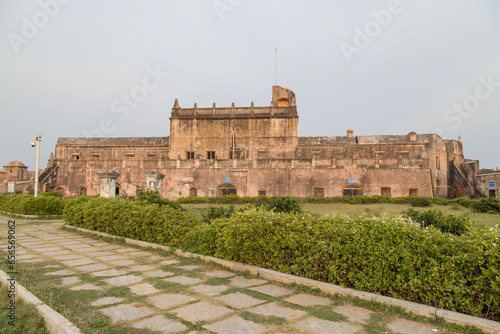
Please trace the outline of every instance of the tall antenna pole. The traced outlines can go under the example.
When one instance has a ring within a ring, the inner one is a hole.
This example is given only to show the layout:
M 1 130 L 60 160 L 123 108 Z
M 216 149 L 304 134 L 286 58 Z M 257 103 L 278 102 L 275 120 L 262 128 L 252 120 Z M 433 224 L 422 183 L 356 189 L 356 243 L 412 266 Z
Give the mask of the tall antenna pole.
M 275 48 L 275 85 L 277 85 L 277 48 Z

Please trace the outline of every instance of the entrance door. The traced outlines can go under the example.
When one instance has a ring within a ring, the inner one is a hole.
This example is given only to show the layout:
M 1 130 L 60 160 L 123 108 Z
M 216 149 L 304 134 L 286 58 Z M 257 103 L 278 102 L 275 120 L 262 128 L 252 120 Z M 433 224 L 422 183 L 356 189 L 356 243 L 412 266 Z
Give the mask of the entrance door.
M 343 196 L 348 196 L 352 197 L 357 196 L 362 196 L 363 194 L 363 189 L 359 186 L 355 184 L 351 184 L 344 187 L 343 192 Z
M 218 196 L 237 195 L 237 188 L 233 185 L 229 183 L 223 183 L 217 187 L 217 191 L 216 195 Z
M 489 190 L 489 197 L 493 197 L 496 198 L 496 190 Z

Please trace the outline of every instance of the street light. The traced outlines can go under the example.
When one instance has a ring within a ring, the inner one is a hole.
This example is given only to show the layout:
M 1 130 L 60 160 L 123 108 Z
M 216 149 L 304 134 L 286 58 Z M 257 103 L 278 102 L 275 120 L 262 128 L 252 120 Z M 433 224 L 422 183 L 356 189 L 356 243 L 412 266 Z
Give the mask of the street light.
M 37 146 L 36 165 L 35 178 L 34 197 L 37 197 L 38 192 L 38 188 L 39 168 L 39 159 L 40 149 L 41 135 L 38 135 L 37 137 L 32 140 L 31 145 L 33 147 Z

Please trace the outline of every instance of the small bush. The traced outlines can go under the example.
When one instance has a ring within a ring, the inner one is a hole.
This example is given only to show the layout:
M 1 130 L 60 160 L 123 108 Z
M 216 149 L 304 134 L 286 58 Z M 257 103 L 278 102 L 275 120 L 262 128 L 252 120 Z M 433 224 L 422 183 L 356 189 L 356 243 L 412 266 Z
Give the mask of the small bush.
M 419 223 L 423 228 L 430 226 L 434 226 L 442 232 L 445 233 L 450 233 L 456 235 L 461 235 L 466 233 L 470 229 L 471 225 L 471 221 L 468 213 L 459 216 L 455 215 L 445 215 L 442 211 L 435 209 L 422 212 L 419 212 L 410 208 L 407 212 L 408 217 Z
M 0 195 L 0 210 L 12 213 L 28 215 L 61 215 L 64 206 L 61 199 L 51 196 L 43 196 L 35 197 L 31 195 L 14 195 L 11 194 L 7 195 Z
M 204 222 L 209 223 L 216 219 L 221 218 L 229 218 L 235 211 L 235 210 L 233 206 L 231 206 L 227 209 L 221 206 L 222 207 L 210 207 L 209 211 L 207 215 L 202 215 L 203 219 Z
M 59 198 L 60 196 L 58 192 L 40 192 L 39 191 L 38 196 L 47 196 Z
M 411 205 L 414 207 L 428 207 L 432 205 L 432 201 L 428 198 L 424 197 L 420 197 L 418 198 L 414 198 L 416 199 L 412 200 Z
M 136 200 L 144 203 L 151 204 L 158 204 L 160 207 L 164 205 L 174 208 L 174 209 L 183 210 L 183 208 L 179 204 L 175 202 L 161 197 L 161 196 L 157 191 L 149 190 L 148 191 L 140 193 Z
M 298 213 L 302 212 L 302 209 L 301 209 L 299 200 L 297 198 L 287 197 L 283 197 L 279 199 L 270 207 L 276 212 L 293 213 Z
M 470 206 L 473 212 L 480 213 L 485 213 L 500 214 L 500 200 L 496 198 L 490 197 L 486 198 L 483 198 L 476 200 L 473 201 Z

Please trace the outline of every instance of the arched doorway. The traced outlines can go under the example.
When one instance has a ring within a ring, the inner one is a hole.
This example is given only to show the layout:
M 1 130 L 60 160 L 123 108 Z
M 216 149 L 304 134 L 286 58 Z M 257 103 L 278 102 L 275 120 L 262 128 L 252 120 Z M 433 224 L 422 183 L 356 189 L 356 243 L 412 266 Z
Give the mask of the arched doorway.
M 60 197 L 63 197 L 64 195 L 64 189 L 63 187 L 60 187 L 57 189 L 57 193 L 58 191 Z
M 222 196 L 233 195 L 237 195 L 237 188 L 233 185 L 229 183 L 223 183 L 217 187 L 217 191 L 216 196 Z
M 189 196 L 192 197 L 197 197 L 197 189 L 193 187 L 193 188 L 190 189 Z
M 362 196 L 363 194 L 363 188 L 356 184 L 349 184 L 343 188 L 343 196 L 348 196 L 352 197 L 357 196 Z
M 80 190 L 80 196 L 87 196 L 87 189 L 84 187 L 83 186 Z

